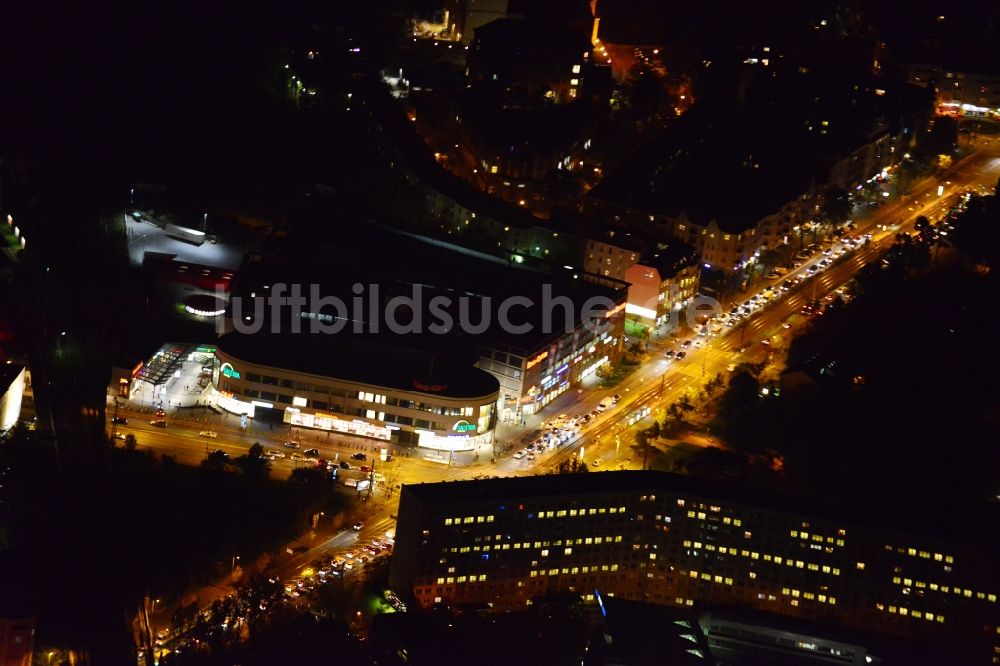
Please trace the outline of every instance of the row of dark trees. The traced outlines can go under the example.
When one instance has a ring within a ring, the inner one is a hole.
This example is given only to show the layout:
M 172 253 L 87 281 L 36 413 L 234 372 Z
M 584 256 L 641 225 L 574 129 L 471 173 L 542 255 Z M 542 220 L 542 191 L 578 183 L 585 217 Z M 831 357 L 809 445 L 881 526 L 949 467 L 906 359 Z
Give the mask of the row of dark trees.
M 995 413 L 1000 400 L 994 369 L 1000 366 L 1000 350 L 995 343 L 1000 328 L 990 313 L 1000 294 L 1000 204 L 997 197 L 973 198 L 966 211 L 953 217 L 951 233 L 941 236 L 942 227 L 920 219 L 916 237 L 901 235 L 882 261 L 871 264 L 857 274 L 852 303 L 833 305 L 790 345 L 787 378 L 798 377 L 794 388 L 766 392 L 751 371 L 736 371 L 720 399 L 713 428 L 729 446 L 751 454 L 775 452 L 783 456 L 787 472 L 778 481 L 797 491 L 837 499 L 868 500 L 897 505 L 903 501 L 940 508 L 942 496 L 952 505 L 980 500 L 993 495 L 994 471 L 1000 464 L 993 442 L 1000 439 Z

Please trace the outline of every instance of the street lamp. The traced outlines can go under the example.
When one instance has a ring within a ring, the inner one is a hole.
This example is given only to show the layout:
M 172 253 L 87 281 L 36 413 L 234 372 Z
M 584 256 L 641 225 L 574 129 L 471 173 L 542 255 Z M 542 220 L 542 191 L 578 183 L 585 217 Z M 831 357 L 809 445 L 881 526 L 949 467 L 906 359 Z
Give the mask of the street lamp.
M 240 560 L 240 556 L 236 555 L 232 558 L 231 574 L 235 572 L 235 566 L 236 562 Z

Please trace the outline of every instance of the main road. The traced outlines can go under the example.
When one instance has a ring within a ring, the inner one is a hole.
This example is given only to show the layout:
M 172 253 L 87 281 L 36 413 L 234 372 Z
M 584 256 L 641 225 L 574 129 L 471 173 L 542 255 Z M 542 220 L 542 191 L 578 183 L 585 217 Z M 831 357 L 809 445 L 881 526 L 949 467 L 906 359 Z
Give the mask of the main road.
M 826 296 L 849 281 L 861 267 L 881 257 L 891 245 L 897 233 L 910 231 L 918 215 L 934 220 L 946 211 L 957 195 L 980 186 L 994 186 L 1000 173 L 1000 147 L 991 142 L 957 161 L 946 172 L 919 182 L 913 191 L 855 221 L 855 235 L 870 234 L 870 241 L 849 251 L 825 269 L 817 265 L 824 257 L 817 254 L 789 274 L 761 285 L 760 292 L 771 290 L 778 294 L 763 308 L 720 335 L 703 338 L 703 348 L 691 348 L 684 360 L 655 358 L 645 364 L 616 390 L 624 396 L 617 405 L 592 421 L 570 443 L 533 461 L 502 458 L 497 462 L 458 467 L 417 457 L 397 458 L 380 470 L 395 481 L 391 484 L 458 479 L 481 475 L 519 475 L 551 470 L 559 461 L 582 452 L 588 461 L 600 458 L 616 468 L 632 457 L 625 436 L 631 416 L 644 407 L 656 410 L 701 387 L 709 379 L 738 363 L 763 361 L 771 353 L 785 347 L 799 324 L 802 306 Z M 198 464 L 210 450 L 222 449 L 232 457 L 243 454 L 255 441 L 289 455 L 293 452 L 281 446 L 290 436 L 288 432 L 260 431 L 248 434 L 234 420 L 213 416 L 172 417 L 166 429 L 148 425 L 150 415 L 128 414 L 129 424 L 117 430 L 136 434 L 141 447 L 174 456 L 179 463 Z M 374 458 L 380 443 L 336 434 L 329 435 L 303 431 L 294 436 L 302 440 L 301 449 L 317 447 L 321 458 L 343 461 L 361 449 Z M 292 462 L 288 457 L 274 461 L 274 475 L 285 478 L 295 466 L 313 464 L 307 461 Z M 588 413 L 607 392 L 593 392 L 583 397 L 574 410 Z M 208 429 L 218 432 L 218 439 L 199 437 L 197 432 Z M 783 293 L 774 287 L 779 282 L 798 283 Z

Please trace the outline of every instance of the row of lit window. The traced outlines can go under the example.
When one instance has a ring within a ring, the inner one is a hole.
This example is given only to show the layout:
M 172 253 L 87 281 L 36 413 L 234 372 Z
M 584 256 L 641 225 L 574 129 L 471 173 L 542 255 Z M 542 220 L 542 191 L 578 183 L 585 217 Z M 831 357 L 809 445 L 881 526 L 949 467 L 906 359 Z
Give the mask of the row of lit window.
M 830 536 L 824 537 L 819 534 L 813 534 L 811 535 L 807 532 L 800 532 L 793 529 L 790 533 L 793 538 L 796 537 L 805 540 L 810 539 L 815 542 L 819 543 L 823 543 L 824 541 L 829 544 L 835 544 L 838 546 L 845 546 L 845 541 L 841 538 L 835 538 Z
M 782 594 L 785 596 L 789 596 L 793 597 L 793 601 L 801 596 L 804 599 L 812 601 L 813 600 L 832 605 L 836 605 L 837 602 L 836 597 L 830 596 L 823 594 L 817 594 L 810 592 L 801 592 L 800 590 L 787 588 L 782 588 Z M 793 605 L 797 605 L 795 602 Z
M 712 544 L 703 544 L 706 551 L 718 552 L 722 554 L 737 555 L 755 560 L 761 559 L 780 565 L 784 562 L 787 566 L 793 566 L 797 568 L 806 568 L 811 571 L 821 571 L 825 573 L 831 573 L 836 576 L 840 575 L 840 568 L 797 560 L 788 559 L 778 556 L 764 553 L 762 557 L 759 552 L 743 550 L 739 550 L 733 547 L 720 546 L 716 547 Z M 682 542 L 685 548 L 702 549 L 703 543 L 686 540 Z M 864 568 L 864 563 L 858 563 L 859 570 Z
M 484 523 L 489 523 L 494 522 L 496 516 L 490 515 L 486 516 L 472 516 L 449 518 L 444 519 L 444 523 L 446 526 L 463 524 Z
M 945 620 L 943 615 L 924 612 L 917 610 L 912 610 L 905 607 L 897 607 L 892 605 L 886 606 L 880 603 L 876 603 L 876 608 L 881 611 L 885 611 L 887 609 L 889 613 L 907 616 L 911 616 L 918 619 L 924 619 L 928 621 L 936 621 L 942 624 Z
M 733 579 L 730 577 L 724 577 L 720 575 L 715 575 L 705 572 L 700 572 L 693 570 L 689 570 L 689 577 L 712 582 L 723 584 L 730 586 L 733 585 Z
M 943 561 L 949 564 L 954 562 L 953 556 L 949 555 L 944 555 L 940 553 L 932 553 L 928 551 L 919 550 L 915 548 L 894 547 L 888 544 L 884 547 L 888 551 L 895 551 L 901 554 L 906 554 L 910 556 L 917 557 L 924 559 L 932 559 L 936 561 Z
M 562 517 L 568 516 L 572 517 L 603 514 L 607 513 L 614 514 L 625 512 L 625 507 L 611 507 L 606 509 L 602 507 L 597 509 L 593 508 L 587 509 L 575 509 L 551 511 L 542 511 L 538 512 L 537 517 L 541 519 L 545 518 Z
M 529 575 L 532 578 L 545 575 L 553 576 L 563 574 L 583 574 L 600 572 L 616 572 L 619 567 L 618 563 L 610 565 L 602 565 L 567 567 L 559 568 L 532 570 Z
M 893 584 L 901 584 L 907 586 L 913 586 L 917 588 L 928 588 L 935 591 L 940 591 L 947 593 L 950 591 L 957 595 L 961 595 L 967 598 L 971 598 L 975 593 L 975 597 L 980 600 L 987 600 L 995 603 L 997 600 L 997 595 L 980 592 L 974 592 L 969 589 L 965 589 L 958 587 L 951 587 L 947 585 L 940 585 L 936 583 L 926 583 L 922 581 L 914 581 L 909 578 L 902 578 L 897 576 L 892 579 Z
M 692 518 L 696 518 L 702 520 L 706 519 L 706 512 L 690 510 L 687 513 L 687 517 Z M 742 523 L 741 519 L 733 519 L 727 516 L 722 519 L 723 524 L 732 524 L 736 526 L 741 526 Z
M 477 575 L 473 574 L 468 576 L 464 575 L 456 577 L 439 577 L 436 581 L 437 584 L 446 584 L 472 582 L 481 582 L 486 580 L 487 576 L 484 574 Z
M 492 550 L 501 550 L 539 548 L 550 546 L 550 541 L 537 541 L 533 542 L 521 542 L 498 544 L 494 546 L 488 545 L 478 546 L 451 547 L 442 552 L 462 553 L 475 552 L 488 552 Z M 614 536 L 609 535 L 605 537 L 594 537 L 576 538 L 575 545 L 598 545 L 622 542 L 622 535 Z M 563 544 L 563 540 L 556 540 L 552 545 L 559 546 Z M 574 543 L 573 539 L 568 539 L 564 542 L 569 545 Z M 566 554 L 570 554 L 572 549 L 568 549 Z

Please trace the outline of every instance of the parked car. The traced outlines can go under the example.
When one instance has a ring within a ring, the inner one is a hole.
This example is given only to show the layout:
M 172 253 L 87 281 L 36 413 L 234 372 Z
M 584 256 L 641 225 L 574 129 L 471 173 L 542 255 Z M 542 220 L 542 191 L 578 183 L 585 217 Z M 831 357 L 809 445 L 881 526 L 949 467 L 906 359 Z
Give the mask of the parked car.
M 352 455 L 351 458 L 355 460 L 363 461 L 367 460 L 367 456 L 365 453 L 359 452 Z
M 319 453 L 318 449 L 314 448 L 312 448 L 304 451 L 304 455 L 307 456 L 317 458 L 319 457 Z

